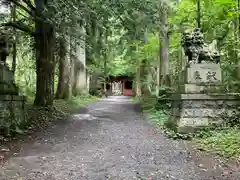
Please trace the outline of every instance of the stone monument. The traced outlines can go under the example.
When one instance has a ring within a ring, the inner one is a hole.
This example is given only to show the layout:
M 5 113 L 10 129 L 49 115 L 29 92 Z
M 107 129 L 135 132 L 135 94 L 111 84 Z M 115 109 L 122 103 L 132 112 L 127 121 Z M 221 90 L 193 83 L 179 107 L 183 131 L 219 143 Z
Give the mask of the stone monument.
M 25 97 L 21 96 L 18 95 L 18 89 L 15 83 L 14 82 L 14 74 L 9 68 L 6 62 L 7 57 L 10 53 L 11 47 L 11 40 L 7 34 L 7 33 L 0 32 L 0 135 L 9 135 L 10 131 L 8 130 L 13 129 L 19 127 L 19 125 L 25 121 L 25 115 L 24 111 L 25 105 Z
M 215 124 L 222 123 L 222 115 L 228 113 L 230 114 L 234 111 L 236 111 L 240 101 L 239 95 L 233 95 L 224 93 L 222 83 L 222 74 L 220 64 L 220 54 L 216 47 L 216 42 L 209 44 L 204 43 L 203 35 L 198 27 L 192 31 L 183 33 L 182 40 L 182 69 L 178 93 L 171 96 L 172 105 L 171 116 L 167 124 L 174 128 L 177 132 L 184 133 L 193 132 L 200 128 L 210 126 Z

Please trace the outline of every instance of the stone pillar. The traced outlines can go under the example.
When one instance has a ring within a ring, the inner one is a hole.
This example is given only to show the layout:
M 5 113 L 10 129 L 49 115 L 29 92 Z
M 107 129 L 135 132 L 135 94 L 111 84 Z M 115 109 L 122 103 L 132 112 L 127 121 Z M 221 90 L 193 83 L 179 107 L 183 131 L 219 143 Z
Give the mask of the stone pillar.
M 25 122 L 25 104 L 26 98 L 18 95 L 18 89 L 15 83 L 14 82 L 14 74 L 9 68 L 6 63 L 6 57 L 9 55 L 10 51 L 10 42 L 7 40 L 6 35 L 1 34 L 0 37 L 0 45 L 1 43 L 0 50 L 0 135 L 9 135 L 10 131 L 9 132 L 10 127 L 19 127 L 19 125 Z

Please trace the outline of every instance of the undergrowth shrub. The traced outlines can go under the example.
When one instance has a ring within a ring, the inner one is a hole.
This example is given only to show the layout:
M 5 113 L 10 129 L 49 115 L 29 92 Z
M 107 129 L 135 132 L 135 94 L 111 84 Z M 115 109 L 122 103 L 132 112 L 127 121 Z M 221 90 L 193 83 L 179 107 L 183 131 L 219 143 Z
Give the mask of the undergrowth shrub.
M 222 156 L 228 158 L 234 158 L 240 160 L 240 115 L 237 111 L 233 111 L 231 114 L 223 113 L 221 116 L 223 123 L 217 125 L 213 127 L 209 128 L 205 131 L 202 130 L 195 134 L 195 141 L 198 148 L 202 150 L 209 151 L 213 151 Z
M 240 160 L 240 131 L 239 127 L 233 127 L 231 128 L 227 128 L 219 130 L 214 130 L 210 131 L 210 134 L 208 131 L 208 135 L 200 138 L 196 138 L 195 140 L 197 147 L 198 148 L 202 150 L 213 152 L 214 152 L 224 157 L 229 158 L 234 158 Z
M 221 119 L 223 119 L 223 123 L 219 125 L 224 128 L 225 127 L 236 127 L 236 126 L 240 127 L 240 114 L 238 110 L 235 111 L 232 111 L 231 114 L 227 113 L 223 113 L 221 116 Z
M 151 121 L 152 122 L 159 127 L 163 128 L 165 123 L 167 120 L 169 116 L 169 111 L 171 106 L 166 94 L 163 95 L 158 97 L 154 96 L 143 97 L 139 98 L 138 102 L 140 103 L 143 109 L 143 110 Z

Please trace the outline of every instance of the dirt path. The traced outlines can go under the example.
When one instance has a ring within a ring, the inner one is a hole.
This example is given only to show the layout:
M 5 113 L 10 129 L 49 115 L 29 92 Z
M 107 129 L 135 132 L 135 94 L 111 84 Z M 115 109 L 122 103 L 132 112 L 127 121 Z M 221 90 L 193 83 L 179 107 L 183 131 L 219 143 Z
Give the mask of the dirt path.
M 132 103 L 129 99 L 119 97 L 119 98 L 110 97 L 110 98 L 89 104 L 86 114 L 76 114 L 71 120 L 60 121 L 32 142 L 26 142 L 22 144 L 20 153 L 15 157 L 10 158 L 7 162 L 0 167 L 0 180 L 21 180 L 100 180 L 132 180 L 136 179 L 143 180 L 201 180 L 222 179 L 221 177 L 204 176 L 194 163 L 189 157 L 184 147 L 184 142 L 171 140 L 165 137 L 144 119 L 138 107 Z

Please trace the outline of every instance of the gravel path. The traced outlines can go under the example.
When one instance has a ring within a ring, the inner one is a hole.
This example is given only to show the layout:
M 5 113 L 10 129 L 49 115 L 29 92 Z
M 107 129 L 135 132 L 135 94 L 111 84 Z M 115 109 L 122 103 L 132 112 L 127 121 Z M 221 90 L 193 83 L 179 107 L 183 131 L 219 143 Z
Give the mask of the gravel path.
M 0 166 L 0 180 L 100 180 L 132 180 L 136 179 L 143 180 L 207 180 L 214 179 L 214 177 L 204 177 L 190 158 L 184 147 L 184 142 L 171 140 L 165 137 L 145 120 L 142 115 L 139 108 L 128 99 L 123 97 L 109 97 L 111 98 L 101 100 L 100 102 L 90 103 L 86 111 L 75 115 L 72 119 L 60 121 L 53 126 L 32 142 L 26 142 L 21 144 L 21 152 L 16 156 L 12 157 L 2 166 Z

